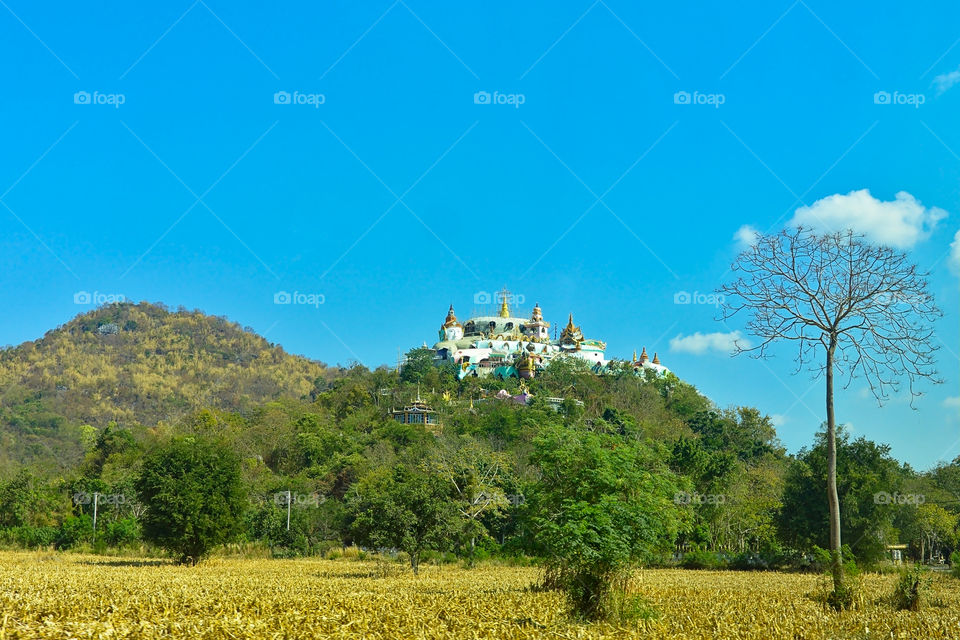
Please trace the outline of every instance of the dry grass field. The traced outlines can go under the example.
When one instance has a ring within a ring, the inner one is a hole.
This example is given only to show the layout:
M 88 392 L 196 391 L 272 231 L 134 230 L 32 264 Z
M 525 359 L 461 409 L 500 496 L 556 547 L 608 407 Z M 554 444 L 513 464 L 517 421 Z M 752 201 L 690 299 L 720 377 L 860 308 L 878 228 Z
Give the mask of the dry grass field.
M 878 600 L 891 589 L 895 576 L 866 576 L 866 598 L 860 610 L 841 614 L 827 613 L 809 597 L 817 585 L 817 577 L 790 574 L 646 570 L 637 576 L 636 587 L 660 615 L 622 628 L 604 624 L 582 625 L 566 619 L 561 594 L 531 592 L 526 588 L 538 577 L 535 569 L 486 565 L 469 571 L 456 566 L 424 566 L 418 579 L 394 564 L 386 572 L 373 561 L 214 559 L 199 567 L 178 567 L 165 562 L 51 553 L 0 552 L 0 640 L 27 638 L 357 638 L 608 638 L 619 637 L 719 639 L 960 638 L 960 581 L 941 574 L 934 578 L 934 605 L 918 613 L 896 612 Z

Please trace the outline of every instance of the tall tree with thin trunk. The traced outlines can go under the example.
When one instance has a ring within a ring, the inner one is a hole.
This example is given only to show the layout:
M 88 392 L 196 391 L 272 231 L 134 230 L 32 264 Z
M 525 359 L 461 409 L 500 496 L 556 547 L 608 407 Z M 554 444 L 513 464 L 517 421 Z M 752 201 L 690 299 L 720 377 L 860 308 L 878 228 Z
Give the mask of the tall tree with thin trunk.
M 927 273 L 919 272 L 904 253 L 890 247 L 874 245 L 855 232 L 819 233 L 799 226 L 773 235 L 757 234 L 753 245 L 739 255 L 731 267 L 736 279 L 717 289 L 723 297 L 721 317 L 725 321 L 742 312 L 747 316 L 746 331 L 760 340 L 759 344 L 738 343 L 737 353 L 750 352 L 756 357 L 768 357 L 775 342 L 790 341 L 796 344 L 796 373 L 805 368 L 825 378 L 825 403 L 827 423 L 827 490 L 835 606 L 845 606 L 841 549 L 840 512 L 836 474 L 836 425 L 834 407 L 834 380 L 837 375 L 846 378 L 844 389 L 857 377 L 863 378 L 880 405 L 893 393 L 901 393 L 903 379 L 907 379 L 911 402 L 918 395 L 917 382 L 926 379 L 936 381 L 933 321 L 941 315 L 927 287 Z

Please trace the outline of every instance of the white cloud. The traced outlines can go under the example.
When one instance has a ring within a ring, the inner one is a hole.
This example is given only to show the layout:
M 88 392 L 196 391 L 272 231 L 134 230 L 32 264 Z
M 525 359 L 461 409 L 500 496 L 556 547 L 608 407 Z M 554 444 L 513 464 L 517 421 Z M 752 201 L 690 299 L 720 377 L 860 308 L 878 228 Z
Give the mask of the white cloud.
M 705 334 L 698 332 L 688 336 L 678 335 L 670 340 L 670 349 L 675 352 L 699 355 L 712 351 L 728 354 L 735 350 L 736 345 L 746 348 L 750 346 L 749 341 L 743 338 L 740 331 L 733 331 L 728 333 L 717 332 Z
M 736 232 L 733 237 L 736 242 L 737 249 L 740 251 L 744 250 L 756 243 L 756 239 L 757 229 L 750 225 L 744 224 Z
M 785 425 L 788 421 L 788 416 L 781 414 L 773 414 L 769 416 L 774 427 L 779 428 Z
M 948 397 L 943 400 L 943 406 L 947 408 L 960 408 L 960 396 L 955 396 L 953 397 Z
M 958 69 L 953 71 L 935 76 L 933 83 L 936 87 L 936 94 L 939 96 L 960 82 L 960 69 Z
M 937 207 L 925 207 L 913 196 L 905 191 L 898 192 L 893 201 L 882 201 L 873 197 L 867 188 L 845 194 L 835 194 L 818 200 L 812 205 L 797 209 L 789 226 L 801 225 L 823 231 L 835 232 L 850 229 L 864 234 L 876 242 L 900 249 L 909 249 L 928 237 L 939 221 L 947 216 L 947 212 Z
M 954 236 L 953 242 L 951 243 L 950 248 L 949 266 L 955 273 L 960 274 L 960 230 L 958 230 Z

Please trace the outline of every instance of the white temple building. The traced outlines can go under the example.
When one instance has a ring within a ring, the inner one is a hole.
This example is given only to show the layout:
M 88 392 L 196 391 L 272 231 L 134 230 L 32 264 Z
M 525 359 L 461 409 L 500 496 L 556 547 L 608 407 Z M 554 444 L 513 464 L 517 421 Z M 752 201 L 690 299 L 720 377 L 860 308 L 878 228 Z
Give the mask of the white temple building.
M 433 347 L 438 361 L 452 361 L 460 366 L 460 379 L 469 375 L 484 377 L 488 376 L 532 378 L 556 357 L 572 357 L 588 361 L 597 373 L 603 373 L 609 362 L 605 355 L 606 343 L 600 340 L 585 338 L 581 328 L 575 325 L 571 313 L 565 328 L 551 340 L 550 333 L 551 323 L 545 321 L 539 304 L 535 305 L 529 317 L 512 316 L 509 304 L 509 293 L 505 289 L 500 294 L 501 302 L 499 314 L 495 316 L 483 315 L 472 317 L 462 324 L 458 321 L 452 303 L 439 332 L 439 341 Z M 639 358 L 635 354 L 631 363 L 636 373 L 650 370 L 662 374 L 668 371 L 660 362 L 656 353 L 651 361 L 644 347 Z

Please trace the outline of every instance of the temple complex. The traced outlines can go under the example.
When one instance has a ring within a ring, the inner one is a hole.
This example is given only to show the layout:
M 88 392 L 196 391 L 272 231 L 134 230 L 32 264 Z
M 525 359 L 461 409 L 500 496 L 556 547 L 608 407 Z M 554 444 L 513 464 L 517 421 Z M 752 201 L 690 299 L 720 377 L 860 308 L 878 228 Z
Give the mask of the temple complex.
M 460 366 L 460 379 L 470 375 L 481 377 L 485 376 L 532 378 L 557 357 L 572 357 L 587 361 L 596 373 L 607 372 L 610 361 L 605 357 L 606 343 L 600 340 L 586 338 L 581 328 L 575 324 L 571 313 L 559 334 L 554 329 L 554 339 L 550 337 L 551 323 L 544 320 L 542 308 L 536 303 L 529 317 L 514 316 L 509 306 L 510 294 L 505 288 L 500 294 L 500 309 L 497 315 L 472 317 L 462 324 L 457 318 L 452 303 L 439 332 L 439 341 L 433 347 L 438 361 L 452 361 Z M 667 371 L 655 353 L 651 361 L 644 347 L 640 357 L 635 356 L 628 364 L 638 373 L 648 370 L 661 374 Z

